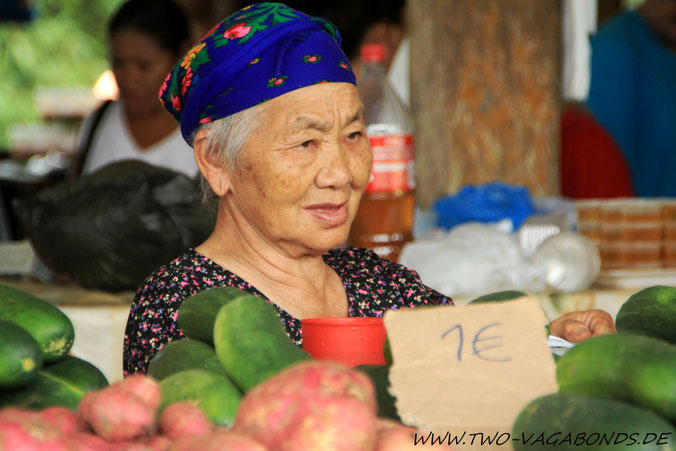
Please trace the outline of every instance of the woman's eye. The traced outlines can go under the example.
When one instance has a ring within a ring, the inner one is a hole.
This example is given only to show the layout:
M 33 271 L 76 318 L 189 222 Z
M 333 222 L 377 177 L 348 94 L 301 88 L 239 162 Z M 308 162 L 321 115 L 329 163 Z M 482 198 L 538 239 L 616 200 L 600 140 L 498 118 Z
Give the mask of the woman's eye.
M 304 141 L 300 146 L 303 148 L 308 148 L 314 145 L 315 141 L 313 140 L 306 140 L 308 141 Z
M 348 134 L 348 139 L 353 140 L 355 140 L 363 136 L 363 133 L 360 131 L 356 132 L 354 132 L 349 135 Z

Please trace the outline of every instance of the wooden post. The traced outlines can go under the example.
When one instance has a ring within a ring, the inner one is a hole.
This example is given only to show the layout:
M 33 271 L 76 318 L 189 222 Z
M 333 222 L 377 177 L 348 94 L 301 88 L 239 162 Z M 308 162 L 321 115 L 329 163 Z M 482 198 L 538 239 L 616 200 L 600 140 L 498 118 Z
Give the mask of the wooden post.
M 409 0 L 406 8 L 407 28 L 411 42 L 411 107 L 416 128 L 417 204 L 428 209 L 437 198 L 453 193 L 466 184 L 482 184 L 496 181 L 529 187 L 532 195 L 556 195 L 559 191 L 559 123 L 561 76 L 561 0 Z

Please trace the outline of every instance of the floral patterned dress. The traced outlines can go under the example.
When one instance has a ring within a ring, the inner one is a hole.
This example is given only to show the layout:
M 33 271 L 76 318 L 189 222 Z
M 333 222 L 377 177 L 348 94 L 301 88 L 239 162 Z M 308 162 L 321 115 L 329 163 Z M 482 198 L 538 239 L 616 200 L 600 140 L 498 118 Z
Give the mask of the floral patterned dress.
M 257 288 L 193 249 L 185 254 L 159 269 L 145 280 L 135 296 L 127 323 L 124 341 L 123 369 L 125 376 L 138 372 L 146 372 L 149 360 L 165 343 L 184 337 L 177 323 L 178 309 L 184 299 L 198 292 L 212 287 L 227 286 L 236 287 L 270 301 Z M 337 273 L 343 283 L 348 301 L 348 317 L 382 317 L 386 310 L 423 305 L 452 305 L 452 300 L 424 285 L 416 272 L 396 263 L 380 258 L 373 251 L 357 248 L 342 248 L 332 250 L 323 256 L 324 261 Z M 290 338 L 296 345 L 302 346 L 301 322 L 273 303 Z

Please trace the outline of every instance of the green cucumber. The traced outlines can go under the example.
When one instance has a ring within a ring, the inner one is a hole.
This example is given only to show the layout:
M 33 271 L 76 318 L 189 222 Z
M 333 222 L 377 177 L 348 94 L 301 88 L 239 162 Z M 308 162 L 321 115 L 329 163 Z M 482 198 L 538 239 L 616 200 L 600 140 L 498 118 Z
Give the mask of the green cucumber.
M 676 344 L 676 287 L 664 286 L 654 286 L 642 290 L 629 297 L 620 308 L 616 317 L 616 327 L 619 332 L 632 332 L 650 336 Z
M 511 438 L 515 451 L 548 449 L 565 451 L 639 449 L 643 451 L 660 451 L 675 450 L 676 428 L 663 418 L 650 411 L 619 401 L 595 398 L 579 395 L 556 393 L 537 398 L 522 409 L 514 423 Z
M 50 362 L 55 361 L 67 355 L 73 345 L 74 335 L 73 325 L 67 316 L 55 306 L 24 291 L 5 285 L 0 285 L 0 320 L 11 322 L 20 326 L 29 332 L 38 343 L 42 351 L 43 362 Z
M 175 340 L 164 345 L 153 357 L 149 363 L 148 370 L 148 374 L 159 381 L 180 371 L 191 369 L 200 369 L 221 374 L 227 377 L 227 373 L 221 364 L 214 349 L 210 346 L 196 340 Z
M 16 324 L 5 321 L 0 321 L 0 390 L 4 390 L 12 388 L 17 388 L 25 385 L 32 381 L 36 376 L 42 364 L 42 357 L 40 347 L 34 338 L 24 329 Z
M 204 370 L 192 369 L 178 372 L 160 381 L 160 386 L 162 393 L 162 401 L 160 407 L 160 413 L 166 406 L 179 401 L 187 401 L 199 407 L 215 425 L 231 427 L 234 423 L 236 414 L 242 395 L 230 380 L 223 375 Z
M 27 386 L 20 389 L 3 392 L 0 398 L 0 407 L 15 406 L 31 409 L 42 409 L 55 406 L 62 406 L 75 410 L 85 393 L 102 388 L 108 385 L 108 381 L 98 368 L 85 360 L 72 356 L 67 356 L 59 361 L 45 367 L 39 371 L 35 379 Z
M 488 302 L 499 302 L 517 299 L 521 297 L 528 296 L 527 294 L 520 291 L 508 290 L 488 294 L 478 297 L 469 302 L 469 304 L 483 303 Z
M 353 368 L 355 369 L 364 372 L 371 380 L 375 388 L 376 397 L 378 406 L 378 417 L 392 419 L 397 421 L 401 421 L 395 403 L 396 398 L 392 396 L 389 390 L 389 374 L 391 365 L 360 365 Z
M 633 334 L 609 334 L 589 338 L 570 349 L 558 360 L 556 373 L 560 391 L 564 393 L 579 394 L 622 401 L 651 410 L 670 421 L 676 422 L 676 346 L 654 338 Z
M 214 322 L 220 308 L 227 303 L 243 296 L 251 296 L 250 294 L 240 289 L 232 287 L 215 287 L 200 292 L 185 299 L 179 307 L 177 320 L 179 327 L 185 336 L 192 340 L 197 340 L 212 346 L 214 345 L 213 336 Z
M 232 300 L 220 309 L 214 325 L 214 339 L 216 353 L 223 366 L 234 382 L 245 393 L 254 386 L 294 363 L 311 359 L 310 355 L 295 345 L 287 335 L 275 307 L 263 299 L 252 295 L 248 295 Z
M 515 300 L 522 297 L 528 297 L 528 294 L 520 291 L 511 290 L 502 291 L 491 293 L 478 297 L 469 302 L 468 304 L 474 304 L 494 302 L 503 302 L 508 301 Z M 548 324 L 545 327 L 546 335 L 550 335 L 550 328 Z

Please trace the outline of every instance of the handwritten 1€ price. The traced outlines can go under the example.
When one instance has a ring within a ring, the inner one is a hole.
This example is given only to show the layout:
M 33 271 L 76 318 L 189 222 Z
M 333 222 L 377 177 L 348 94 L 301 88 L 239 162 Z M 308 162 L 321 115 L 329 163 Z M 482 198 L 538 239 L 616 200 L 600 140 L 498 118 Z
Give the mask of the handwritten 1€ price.
M 501 327 L 502 323 L 490 323 L 480 328 L 473 336 L 471 343 L 471 347 L 472 355 L 482 360 L 494 362 L 508 362 L 512 360 L 511 357 L 495 355 L 495 352 L 489 353 L 493 355 L 486 355 L 486 352 L 492 349 L 503 347 L 502 341 L 496 341 L 505 338 L 499 335 L 487 335 L 491 329 Z M 461 324 L 457 324 L 442 333 L 441 339 L 445 341 L 452 341 L 452 337 L 457 337 L 457 360 L 461 363 L 465 341 L 465 332 Z

